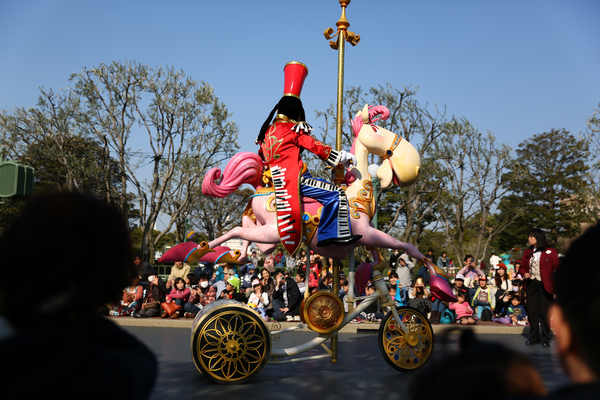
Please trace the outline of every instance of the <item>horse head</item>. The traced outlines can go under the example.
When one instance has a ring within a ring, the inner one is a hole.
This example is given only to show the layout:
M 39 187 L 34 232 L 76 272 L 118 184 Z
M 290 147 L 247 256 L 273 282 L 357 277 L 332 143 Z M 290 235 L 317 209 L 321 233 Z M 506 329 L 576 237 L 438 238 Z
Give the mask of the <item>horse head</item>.
M 386 120 L 389 116 L 389 110 L 384 106 L 371 106 L 365 105 L 362 112 L 358 113 L 353 122 L 353 129 L 357 140 L 371 153 L 382 157 L 383 161 L 376 174 L 382 188 L 388 188 L 392 182 L 401 187 L 409 186 L 415 182 L 418 176 L 421 164 L 419 154 L 415 147 L 406 140 L 392 132 L 375 124 L 378 119 Z M 373 119 L 380 114 L 381 118 Z

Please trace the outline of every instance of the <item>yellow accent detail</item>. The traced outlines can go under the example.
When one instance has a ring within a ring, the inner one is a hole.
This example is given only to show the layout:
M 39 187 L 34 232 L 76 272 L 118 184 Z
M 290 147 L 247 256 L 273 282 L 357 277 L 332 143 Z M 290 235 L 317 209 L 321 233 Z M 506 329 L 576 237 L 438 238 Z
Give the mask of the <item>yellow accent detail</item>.
M 274 123 L 292 123 L 297 124 L 298 122 L 290 118 L 283 114 L 277 114 L 273 122 Z
M 391 146 L 390 147 L 384 154 L 382 158 L 385 160 L 389 158 L 393 155 L 393 152 L 402 140 L 402 137 L 398 135 L 395 135 L 394 141 L 393 141 Z
M 371 220 L 374 214 L 373 199 L 373 188 L 371 180 L 363 180 L 362 182 L 363 188 L 357 192 L 357 197 L 353 197 L 348 200 L 348 204 L 350 208 L 350 214 L 353 218 L 358 219 L 360 218 L 360 212 L 366 214 Z
M 265 202 L 265 207 L 268 212 L 276 212 L 276 199 L 277 198 L 273 197 L 269 199 L 268 199 L 266 203 Z
M 312 215 L 305 211 L 303 215 L 307 216 L 309 220 L 303 220 L 303 239 L 305 243 L 310 243 L 313 237 L 316 233 L 318 228 L 321 214 L 323 207 L 320 207 L 317 211 L 317 215 Z

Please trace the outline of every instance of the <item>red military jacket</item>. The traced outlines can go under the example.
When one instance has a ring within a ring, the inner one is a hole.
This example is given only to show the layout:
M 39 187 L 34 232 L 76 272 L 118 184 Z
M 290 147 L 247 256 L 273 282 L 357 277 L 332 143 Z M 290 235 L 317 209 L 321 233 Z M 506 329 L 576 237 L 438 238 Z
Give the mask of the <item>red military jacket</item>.
M 293 129 L 298 123 L 282 115 L 278 115 L 273 123 L 268 129 L 263 140 L 260 144 L 259 152 L 265 163 L 269 165 L 274 185 L 277 202 L 277 216 L 280 241 L 289 254 L 293 255 L 302 243 L 302 225 L 299 181 L 303 171 L 303 162 L 301 158 L 301 151 L 305 149 L 313 153 L 323 160 L 333 168 L 338 164 L 340 157 L 339 152 L 313 138 L 305 126 L 300 125 L 297 133 Z
M 540 260 L 540 273 L 542 282 L 545 289 L 549 294 L 554 294 L 554 274 L 559 265 L 558 255 L 555 249 L 550 248 L 541 251 Z M 521 266 L 518 272 L 520 275 L 524 277 L 525 273 L 530 273 L 530 260 L 533 255 L 533 249 L 528 248 L 524 251 L 521 263 Z M 524 287 L 527 288 L 527 281 L 524 281 Z

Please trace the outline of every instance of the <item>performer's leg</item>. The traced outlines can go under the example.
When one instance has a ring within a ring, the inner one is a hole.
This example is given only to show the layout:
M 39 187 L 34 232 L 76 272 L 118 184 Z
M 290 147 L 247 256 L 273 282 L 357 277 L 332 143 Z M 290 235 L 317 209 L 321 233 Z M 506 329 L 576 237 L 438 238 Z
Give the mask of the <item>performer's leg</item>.
M 348 244 L 358 240 L 363 236 L 359 235 L 352 236 L 350 224 L 348 220 L 348 207 L 345 192 L 334 185 L 324 180 L 316 178 L 312 178 L 309 174 L 305 174 L 301 179 L 301 189 L 302 195 L 316 199 L 323 205 L 317 235 L 320 247 L 335 244 Z

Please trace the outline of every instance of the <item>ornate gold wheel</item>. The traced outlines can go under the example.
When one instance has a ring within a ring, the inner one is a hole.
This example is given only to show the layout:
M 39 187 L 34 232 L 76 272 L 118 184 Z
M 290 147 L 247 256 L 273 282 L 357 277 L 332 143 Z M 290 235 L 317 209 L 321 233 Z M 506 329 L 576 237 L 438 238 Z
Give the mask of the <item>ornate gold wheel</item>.
M 302 321 L 308 325 L 311 330 L 320 333 L 329 333 L 334 331 L 340 327 L 343 321 L 345 313 L 343 303 L 339 297 L 329 292 L 316 292 L 307 299 L 302 306 L 301 313 Z
M 267 363 L 271 348 L 270 335 L 268 328 L 260 316 L 248 307 L 240 303 L 223 301 L 223 305 L 211 308 L 207 314 L 199 314 L 194 324 L 191 347 L 194 362 L 198 370 L 214 382 L 228 384 L 235 384 L 244 382 L 259 373 Z
M 379 346 L 382 354 L 387 363 L 395 369 L 404 372 L 412 372 L 422 367 L 429 359 L 432 353 L 434 344 L 433 337 L 433 332 L 431 326 L 425 317 L 420 314 L 417 310 L 409 307 L 399 307 L 397 309 L 400 317 L 407 328 L 407 332 L 403 332 L 396 322 L 392 312 L 389 312 L 381 323 L 379 331 Z

